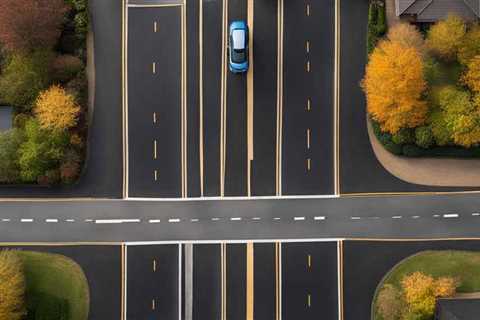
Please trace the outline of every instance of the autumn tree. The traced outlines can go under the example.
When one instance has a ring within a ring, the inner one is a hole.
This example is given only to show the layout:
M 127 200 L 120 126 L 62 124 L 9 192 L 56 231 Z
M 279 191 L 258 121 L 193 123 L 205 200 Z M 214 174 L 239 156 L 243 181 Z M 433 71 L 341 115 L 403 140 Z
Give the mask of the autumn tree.
M 32 50 L 40 47 L 45 48 L 52 48 L 56 43 L 61 33 L 61 27 L 68 8 L 65 4 L 64 0 L 2 0 L 0 3 L 0 40 L 7 49 L 11 51 L 23 50 L 21 51 Z
M 474 92 L 478 94 L 480 94 L 480 55 L 477 55 L 469 62 L 467 66 L 467 70 L 463 76 L 462 77 L 462 82 L 466 85 Z
M 42 127 L 46 129 L 57 130 L 64 130 L 72 127 L 77 123 L 77 119 L 80 108 L 76 102 L 74 97 L 66 92 L 63 88 L 57 85 L 55 85 L 40 94 L 35 105 L 35 113 Z
M 406 23 L 397 23 L 389 29 L 387 36 L 388 39 L 393 42 L 396 42 L 406 47 L 411 47 L 416 49 L 423 55 L 425 51 L 425 42 L 421 34 L 416 27 L 410 24 Z
M 396 320 L 400 319 L 401 314 L 404 307 L 404 302 L 402 294 L 399 290 L 392 285 L 386 284 L 380 291 L 378 295 L 377 302 L 377 311 L 381 316 L 383 320 Z
M 438 22 L 432 26 L 428 32 L 426 43 L 428 48 L 436 55 L 448 61 L 452 61 L 456 59 L 458 51 L 466 32 L 466 26 L 464 21 L 460 17 L 453 15 L 449 15 L 446 19 Z
M 434 314 L 436 299 L 438 298 L 449 297 L 455 294 L 458 282 L 451 278 L 443 277 L 436 280 L 432 277 L 419 272 L 415 272 L 402 278 L 401 284 L 407 306 L 408 313 L 418 314 L 424 316 L 430 316 Z
M 399 43 L 390 41 L 381 41 L 370 57 L 362 85 L 366 95 L 368 112 L 374 120 L 380 123 L 381 129 L 386 132 L 394 134 L 402 128 L 411 128 L 424 124 L 428 108 L 426 103 L 422 99 L 422 95 L 426 88 L 426 84 L 423 73 L 423 63 L 420 53 L 414 48 L 404 46 Z
M 17 161 L 18 160 L 17 151 L 24 139 L 24 136 L 22 130 L 15 128 L 4 132 L 0 132 L 0 183 L 10 183 L 14 182 L 18 179 L 19 175 L 19 169 Z
M 25 277 L 23 271 L 22 261 L 14 251 L 8 251 L 4 250 L 0 252 L 0 320 L 19 320 L 23 319 L 26 313 L 24 297 L 25 297 Z
M 458 61 L 464 65 L 468 65 L 472 59 L 476 56 L 480 55 L 480 25 L 476 24 L 468 30 L 464 37 L 458 50 Z

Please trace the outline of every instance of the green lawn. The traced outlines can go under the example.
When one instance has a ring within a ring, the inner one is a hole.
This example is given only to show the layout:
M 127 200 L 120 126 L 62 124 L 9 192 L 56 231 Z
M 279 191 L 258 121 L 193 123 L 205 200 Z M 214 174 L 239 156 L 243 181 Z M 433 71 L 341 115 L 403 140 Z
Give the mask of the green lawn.
M 376 314 L 376 301 L 378 293 L 385 284 L 391 284 L 398 288 L 401 287 L 400 282 L 403 277 L 417 271 L 430 275 L 436 278 L 443 276 L 454 277 L 460 279 L 460 285 L 456 292 L 463 293 L 480 292 L 480 252 L 464 251 L 424 251 L 405 259 L 395 266 L 385 277 L 376 290 L 373 304 L 373 308 L 375 315 L 374 319 L 380 320 L 382 318 Z
M 57 304 L 58 302 L 67 307 L 62 309 L 68 315 L 60 320 L 87 320 L 89 311 L 89 290 L 87 280 L 80 266 L 72 260 L 62 255 L 27 251 L 18 251 L 19 256 L 23 259 L 24 265 L 27 289 L 26 291 L 27 299 L 27 305 L 29 309 L 38 309 L 39 301 L 42 301 L 42 313 L 52 314 L 52 307 L 58 311 Z M 52 319 L 48 317 L 44 319 Z

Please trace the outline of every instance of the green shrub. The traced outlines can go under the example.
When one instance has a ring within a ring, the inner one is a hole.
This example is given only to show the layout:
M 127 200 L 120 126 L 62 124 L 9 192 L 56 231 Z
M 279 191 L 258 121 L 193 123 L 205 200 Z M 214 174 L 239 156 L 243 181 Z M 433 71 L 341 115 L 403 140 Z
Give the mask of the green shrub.
M 78 57 L 70 55 L 60 55 L 54 59 L 52 64 L 53 80 L 56 82 L 64 83 L 73 79 L 84 67 L 83 63 Z
M 0 132 L 0 183 L 11 183 L 15 182 L 19 179 L 20 173 L 20 169 L 17 162 L 18 160 L 18 149 L 25 139 L 22 130 L 16 129 L 12 129 L 4 132 Z
M 49 67 L 53 57 L 52 53 L 49 51 L 37 51 L 30 55 L 23 55 L 17 54 L 13 55 L 7 63 L 0 78 L 0 97 L 2 101 L 10 105 L 28 110 L 30 109 L 39 92 L 45 89 L 50 84 L 49 73 Z
M 39 297 L 37 302 L 33 309 L 29 313 L 29 319 L 40 320 L 69 320 L 69 309 L 68 302 L 64 299 L 59 298 L 49 294 L 38 293 Z M 32 318 L 31 313 L 34 315 Z
M 419 157 L 424 155 L 424 149 L 422 149 L 417 146 L 412 144 L 407 144 L 409 145 L 404 145 L 402 149 L 402 153 L 404 156 L 411 157 Z
M 415 142 L 415 133 L 413 129 L 407 128 L 402 128 L 396 133 L 392 136 L 392 141 L 397 144 L 410 144 Z
M 367 53 L 370 54 L 374 50 L 377 43 L 380 38 L 384 36 L 387 31 L 385 7 L 385 2 L 378 0 L 371 0 L 369 7 L 368 23 L 367 40 Z
M 26 123 L 31 117 L 28 115 L 24 113 L 18 113 L 14 118 L 14 119 L 13 123 L 15 128 L 24 129 Z
M 25 133 L 26 139 L 19 149 L 19 161 L 21 179 L 25 182 L 35 182 L 40 176 L 45 175 L 47 171 L 58 168 L 60 162 L 63 157 L 65 148 L 68 144 L 68 135 L 63 132 L 55 132 L 42 129 L 36 119 L 30 119 L 25 126 Z
M 434 139 L 432 131 L 430 127 L 428 126 L 420 126 L 422 127 L 417 127 L 415 130 L 415 141 L 416 145 L 422 148 L 427 149 L 433 146 L 434 144 Z

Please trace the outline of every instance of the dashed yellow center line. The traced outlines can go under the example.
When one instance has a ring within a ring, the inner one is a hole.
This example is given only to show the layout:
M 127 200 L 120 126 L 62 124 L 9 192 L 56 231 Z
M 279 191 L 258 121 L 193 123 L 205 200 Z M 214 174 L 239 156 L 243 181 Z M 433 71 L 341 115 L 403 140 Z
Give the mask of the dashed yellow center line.
M 156 62 L 153 62 L 152 65 L 152 73 L 155 74 L 156 74 Z
M 311 296 L 309 293 L 307 296 L 307 305 L 310 309 L 311 305 Z
M 152 310 L 155 310 L 156 305 L 155 304 L 155 299 L 152 299 L 152 303 L 151 306 Z
M 306 43 L 306 52 L 309 53 L 310 51 L 310 41 L 307 40 Z
M 310 62 L 311 61 L 307 61 L 306 68 L 307 72 L 309 73 L 311 69 Z
M 156 112 L 153 112 L 153 123 L 156 124 L 157 122 L 157 117 Z
M 153 147 L 154 151 L 153 153 L 154 159 L 157 159 L 157 140 L 154 140 L 154 149 Z
M 307 171 L 311 171 L 311 160 L 309 157 L 306 162 L 307 167 Z
M 157 33 L 158 31 L 158 26 L 156 20 L 154 23 L 154 33 Z
M 156 272 L 156 268 L 157 264 L 155 258 L 152 263 L 152 266 L 153 272 Z
M 306 133 L 307 143 L 307 148 L 309 151 L 311 144 L 310 145 L 311 140 L 311 129 L 309 129 L 311 128 L 307 129 Z
M 311 111 L 311 100 L 309 97 L 307 100 L 307 111 Z
M 311 268 L 312 262 L 311 255 L 308 255 L 307 260 L 308 269 L 309 268 Z
M 309 16 L 310 16 L 310 4 L 307 4 L 306 7 L 306 15 Z
M 158 170 L 154 170 L 154 180 L 157 181 L 158 181 Z

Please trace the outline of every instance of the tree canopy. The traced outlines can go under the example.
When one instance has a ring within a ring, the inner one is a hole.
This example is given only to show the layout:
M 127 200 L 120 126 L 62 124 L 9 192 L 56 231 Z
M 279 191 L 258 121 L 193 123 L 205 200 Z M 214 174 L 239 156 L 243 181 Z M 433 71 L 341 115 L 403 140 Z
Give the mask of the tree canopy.
M 23 265 L 21 259 L 16 255 L 14 251 L 8 251 L 4 250 L 0 252 L 0 320 L 22 320 L 26 314 L 25 301 L 24 302 L 25 294 L 25 278 L 23 272 Z
M 77 122 L 77 117 L 80 111 L 80 107 L 77 104 L 74 97 L 66 92 L 63 88 L 57 85 L 55 85 L 43 92 L 41 92 L 36 102 L 34 111 L 42 127 L 43 128 L 53 130 L 64 130 L 73 127 Z
M 446 60 L 452 61 L 456 59 L 459 48 L 466 33 L 466 26 L 464 21 L 459 17 L 454 15 L 450 15 L 444 20 L 439 21 L 430 28 L 427 35 L 426 43 L 428 47 L 433 53 Z
M 372 53 L 366 70 L 366 74 L 362 84 L 363 88 L 366 93 L 368 112 L 374 119 L 380 123 L 382 130 L 394 134 L 402 128 L 412 128 L 421 125 L 425 122 L 428 107 L 422 96 L 426 88 L 426 83 L 423 73 L 423 62 L 420 54 L 417 49 L 411 47 L 407 47 L 398 42 L 392 41 L 382 41 Z

